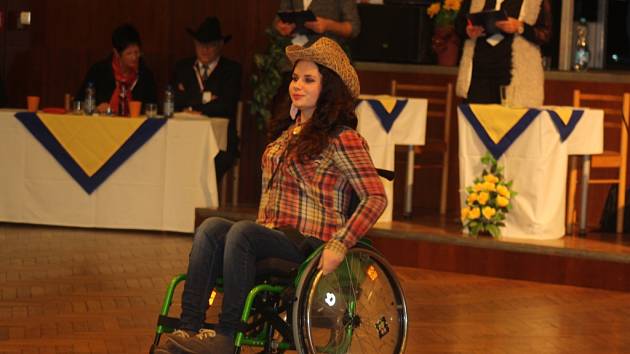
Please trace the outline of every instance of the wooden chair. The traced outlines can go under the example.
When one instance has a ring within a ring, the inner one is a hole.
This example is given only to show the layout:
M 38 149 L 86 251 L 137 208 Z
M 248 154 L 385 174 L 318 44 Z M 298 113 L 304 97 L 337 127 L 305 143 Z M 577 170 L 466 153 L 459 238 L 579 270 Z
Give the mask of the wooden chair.
M 623 232 L 625 200 L 628 139 L 628 125 L 630 109 L 630 92 L 622 95 L 598 94 L 586 93 L 574 89 L 573 98 L 573 107 L 585 107 L 601 109 L 604 111 L 604 154 L 591 156 L 591 169 L 612 169 L 617 170 L 617 176 L 613 178 L 593 178 L 589 176 L 588 184 L 618 184 L 617 197 L 617 207 L 616 230 L 617 234 Z M 567 207 L 567 229 L 570 233 L 576 220 L 575 196 L 577 188 L 578 169 L 576 156 L 572 156 L 569 163 L 569 179 Z M 585 210 L 582 210 L 582 218 L 585 218 Z M 618 145 L 611 146 L 618 140 Z M 585 201 L 581 205 L 586 206 Z
M 238 205 L 239 182 L 240 176 L 240 159 L 237 159 L 233 168 L 226 173 L 224 175 L 221 182 L 220 203 L 221 206 L 225 206 L 228 199 L 228 184 L 230 181 L 232 186 L 231 195 L 231 203 L 234 207 Z M 242 101 L 238 101 L 237 105 L 236 120 L 236 129 L 239 140 L 239 150 L 242 145 L 241 136 L 242 127 L 243 103 Z
M 423 98 L 428 100 L 427 118 L 427 133 L 426 144 L 423 146 L 408 146 L 407 168 L 404 215 L 410 217 L 412 208 L 414 169 L 441 168 L 442 170 L 440 190 L 440 200 L 439 209 L 441 215 L 445 215 L 447 207 L 447 191 L 448 185 L 449 163 L 450 130 L 451 120 L 451 110 L 453 98 L 453 85 L 450 83 L 443 85 L 426 85 L 403 83 L 392 80 L 391 85 L 391 96 L 397 96 L 414 97 Z M 420 154 L 423 153 L 438 153 L 442 155 L 440 163 L 424 164 L 419 164 L 415 162 L 415 154 Z M 442 120 L 442 133 L 438 137 L 430 136 L 429 132 L 434 129 L 429 129 L 432 121 Z

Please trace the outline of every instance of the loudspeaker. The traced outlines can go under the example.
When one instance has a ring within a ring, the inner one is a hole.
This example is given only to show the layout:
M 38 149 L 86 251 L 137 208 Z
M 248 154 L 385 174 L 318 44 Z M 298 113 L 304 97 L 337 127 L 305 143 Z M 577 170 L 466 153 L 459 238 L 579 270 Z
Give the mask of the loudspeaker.
M 362 61 L 407 63 L 426 63 L 430 62 L 431 21 L 426 13 L 427 5 L 409 5 L 387 4 L 383 5 L 359 4 L 358 9 L 361 21 L 361 30 L 359 36 L 350 42 L 353 60 Z

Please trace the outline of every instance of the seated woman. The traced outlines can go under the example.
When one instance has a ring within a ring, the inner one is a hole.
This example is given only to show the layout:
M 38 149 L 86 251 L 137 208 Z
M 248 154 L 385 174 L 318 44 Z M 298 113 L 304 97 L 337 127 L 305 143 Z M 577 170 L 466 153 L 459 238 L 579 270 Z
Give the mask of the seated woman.
M 152 72 L 147 67 L 141 57 L 141 40 L 138 32 L 131 24 L 125 24 L 116 28 L 112 34 L 113 53 L 105 59 L 93 65 L 89 70 L 83 83 L 74 98 L 81 101 L 85 100 L 85 92 L 89 83 L 93 84 L 95 89 L 96 111 L 100 113 L 106 113 L 110 107 L 112 113 L 118 114 L 121 92 L 125 91 L 125 101 L 137 100 L 146 103 L 157 103 L 156 86 Z
M 359 91 L 358 76 L 341 47 L 331 39 L 321 38 L 308 47 L 293 45 L 286 48 L 287 57 L 293 63 L 292 80 L 289 87 L 292 106 L 289 112 L 271 121 L 270 138 L 275 139 L 267 146 L 262 159 L 262 195 L 256 222 L 244 221 L 234 222 L 219 218 L 208 218 L 197 230 L 193 242 L 182 300 L 180 329 L 168 335 L 167 340 L 155 353 L 229 353 L 234 351 L 233 336 L 238 326 L 247 293 L 254 285 L 257 259 L 279 258 L 298 263 L 304 261 L 306 257 L 300 250 L 300 244 L 309 237 L 318 239 L 325 243 L 319 266 L 324 274 L 332 273 L 344 259 L 347 249 L 353 246 L 375 223 L 385 208 L 387 201 L 383 186 L 369 155 L 366 142 L 355 130 L 357 119 L 354 110 Z M 200 329 L 205 318 L 209 294 L 219 276 L 224 278 L 222 312 L 216 332 Z M 344 212 L 349 205 L 353 190 L 361 200 L 353 214 L 348 218 Z M 283 232 L 288 229 L 300 232 Z

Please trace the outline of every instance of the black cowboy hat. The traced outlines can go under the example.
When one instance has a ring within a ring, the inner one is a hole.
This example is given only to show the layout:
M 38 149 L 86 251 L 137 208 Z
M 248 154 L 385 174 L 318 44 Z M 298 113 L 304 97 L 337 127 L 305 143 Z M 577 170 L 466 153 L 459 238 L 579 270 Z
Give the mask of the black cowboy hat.
M 186 29 L 189 34 L 198 41 L 203 43 L 214 42 L 212 41 L 222 40 L 227 43 L 231 39 L 232 35 L 223 36 L 221 32 L 220 24 L 218 18 L 214 17 L 207 17 L 201 24 L 196 31 L 189 28 Z

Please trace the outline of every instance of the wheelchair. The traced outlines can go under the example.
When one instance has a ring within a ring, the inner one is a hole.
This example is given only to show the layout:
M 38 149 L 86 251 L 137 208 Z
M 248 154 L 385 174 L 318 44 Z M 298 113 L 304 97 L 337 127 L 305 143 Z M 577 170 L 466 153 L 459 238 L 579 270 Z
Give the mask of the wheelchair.
M 408 324 L 406 302 L 401 286 L 387 260 L 365 240 L 360 240 L 355 247 L 349 249 L 344 260 L 334 272 L 324 276 L 317 267 L 324 243 L 316 238 L 307 238 L 302 245 L 305 254 L 310 254 L 303 263 L 297 264 L 281 259 L 264 259 L 256 262 L 256 285 L 246 297 L 240 325 L 234 339 L 235 353 L 240 353 L 243 347 L 260 348 L 262 353 L 282 353 L 290 349 L 302 353 L 403 353 L 406 345 Z M 157 324 L 156 334 L 150 350 L 151 354 L 159 343 L 161 335 L 178 328 L 179 319 L 168 316 L 175 290 L 178 284 L 185 280 L 185 274 L 174 277 L 167 290 Z M 221 278 L 214 290 L 221 291 Z M 204 328 L 214 328 L 213 324 L 205 323 Z M 210 297 L 212 305 L 215 291 Z

